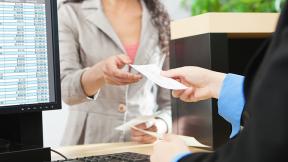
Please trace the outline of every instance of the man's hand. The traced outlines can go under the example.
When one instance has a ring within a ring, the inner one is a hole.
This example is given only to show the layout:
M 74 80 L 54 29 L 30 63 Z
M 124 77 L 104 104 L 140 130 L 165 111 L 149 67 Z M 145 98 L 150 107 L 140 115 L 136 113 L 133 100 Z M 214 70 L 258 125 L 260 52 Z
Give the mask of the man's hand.
M 131 129 L 131 139 L 132 141 L 141 143 L 148 144 L 152 143 L 156 141 L 156 138 L 152 136 L 145 133 L 139 131 L 132 128 Z M 153 132 L 157 132 L 157 128 L 155 124 L 154 123 L 151 127 L 147 127 L 145 123 L 140 124 L 135 126 L 136 127 L 143 130 Z
M 190 152 L 189 148 L 185 145 L 183 141 L 178 138 L 177 136 L 173 135 L 164 135 L 164 139 L 162 142 L 161 140 L 156 142 L 154 145 L 153 152 L 150 158 L 151 162 L 170 162 L 174 159 L 173 158 L 180 154 L 184 153 L 188 153 Z
M 226 75 L 226 74 L 213 71 L 209 70 L 203 68 L 190 66 L 191 67 L 184 67 L 161 72 L 161 74 L 164 76 L 172 78 L 184 84 L 189 87 L 188 89 L 184 90 L 177 90 L 172 92 L 172 94 L 175 98 L 179 98 L 184 101 L 187 102 L 196 102 L 201 100 L 205 100 L 211 98 L 218 98 L 222 85 L 222 83 Z

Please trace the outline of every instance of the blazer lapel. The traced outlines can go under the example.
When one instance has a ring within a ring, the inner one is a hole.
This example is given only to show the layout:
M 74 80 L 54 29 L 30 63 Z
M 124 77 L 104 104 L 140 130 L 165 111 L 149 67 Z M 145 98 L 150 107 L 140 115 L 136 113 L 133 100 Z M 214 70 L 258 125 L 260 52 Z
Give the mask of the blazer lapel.
M 151 16 L 144 2 L 141 0 L 142 7 L 143 11 L 142 15 L 141 32 L 140 43 L 134 63 L 135 64 L 146 64 L 154 53 L 155 48 L 158 46 L 158 31 L 154 26 L 151 21 Z M 122 43 L 112 27 L 109 21 L 105 15 L 102 9 L 102 7 L 101 0 L 87 0 L 83 2 L 82 6 L 83 12 L 86 17 L 87 20 L 96 26 L 115 42 L 116 45 L 121 49 L 123 53 L 126 53 Z
M 117 46 L 121 49 L 123 53 L 126 53 L 122 44 L 119 38 L 112 27 L 112 26 L 109 21 L 105 15 L 103 11 L 102 6 L 101 0 L 87 0 L 83 2 L 82 6 L 83 12 L 86 17 L 86 19 L 90 22 L 95 25 L 103 32 L 113 41 L 114 41 Z
M 151 16 L 144 2 L 141 0 L 142 8 L 142 21 L 141 30 L 140 45 L 135 59 L 134 64 L 147 64 L 151 57 L 154 53 L 155 48 L 158 46 L 158 31 L 154 26 L 151 21 Z

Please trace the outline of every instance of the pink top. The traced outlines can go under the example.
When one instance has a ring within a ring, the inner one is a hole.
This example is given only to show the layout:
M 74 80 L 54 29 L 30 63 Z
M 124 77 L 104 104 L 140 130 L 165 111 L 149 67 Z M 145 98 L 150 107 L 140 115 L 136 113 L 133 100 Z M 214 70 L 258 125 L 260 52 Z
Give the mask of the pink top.
M 135 44 L 124 45 L 124 47 L 128 55 L 132 61 L 132 63 L 134 63 L 137 52 L 139 47 L 139 43 L 135 43 Z

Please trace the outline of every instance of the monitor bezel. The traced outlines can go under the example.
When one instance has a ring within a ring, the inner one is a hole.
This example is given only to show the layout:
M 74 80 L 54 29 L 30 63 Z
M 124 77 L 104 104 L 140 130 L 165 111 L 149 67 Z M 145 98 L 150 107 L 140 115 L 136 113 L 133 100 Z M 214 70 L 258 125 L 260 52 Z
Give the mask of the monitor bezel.
M 51 12 L 50 11 L 51 20 L 51 24 L 52 44 L 53 64 L 54 86 L 55 98 L 55 102 L 42 103 L 32 104 L 4 106 L 0 106 L 0 114 L 22 113 L 33 112 L 45 111 L 50 110 L 54 110 L 61 109 L 61 89 L 60 72 L 59 51 L 58 27 L 57 6 L 57 1 L 53 0 L 49 0 L 50 4 L 50 8 Z

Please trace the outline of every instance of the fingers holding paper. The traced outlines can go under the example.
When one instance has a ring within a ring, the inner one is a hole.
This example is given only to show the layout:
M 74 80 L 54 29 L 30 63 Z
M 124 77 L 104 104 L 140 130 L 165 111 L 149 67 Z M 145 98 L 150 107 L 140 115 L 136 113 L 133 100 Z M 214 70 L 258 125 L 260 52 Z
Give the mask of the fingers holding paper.
M 222 85 L 222 83 L 225 77 L 225 75 L 226 74 L 213 71 L 198 67 L 191 66 L 187 67 L 183 67 L 166 71 L 164 71 L 160 74 L 166 77 L 172 78 L 187 86 L 188 88 L 184 90 L 174 90 L 172 93 L 173 96 L 182 100 L 186 102 L 195 102 L 208 99 L 211 98 L 218 98 Z
M 133 74 L 122 70 L 123 67 L 131 63 L 131 61 L 129 57 L 125 55 L 115 55 L 117 56 L 113 56 L 103 61 L 102 60 L 102 64 L 101 68 L 103 73 L 103 77 L 106 83 L 114 85 L 124 85 L 134 83 L 138 81 L 142 78 L 142 76 L 138 74 Z
M 146 123 L 142 123 L 142 124 L 137 125 L 134 127 L 138 128 L 137 130 L 133 128 L 131 128 L 131 140 L 135 142 L 147 144 L 155 142 L 157 140 L 156 137 L 155 137 L 143 132 L 144 131 L 139 131 L 139 129 L 142 130 L 150 132 L 157 132 L 157 128 L 155 124 L 152 125 L 147 127 L 147 124 Z
M 211 98 L 210 92 L 208 88 L 202 88 L 190 87 L 184 90 L 178 90 L 172 91 L 172 93 L 173 97 L 178 98 L 185 102 L 197 102 L 203 100 L 205 100 Z

